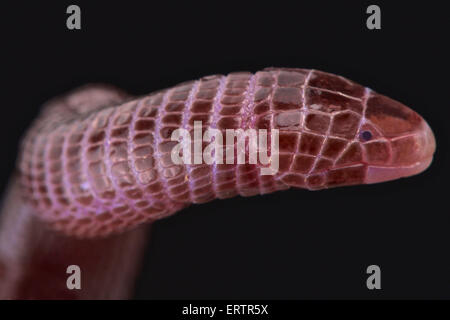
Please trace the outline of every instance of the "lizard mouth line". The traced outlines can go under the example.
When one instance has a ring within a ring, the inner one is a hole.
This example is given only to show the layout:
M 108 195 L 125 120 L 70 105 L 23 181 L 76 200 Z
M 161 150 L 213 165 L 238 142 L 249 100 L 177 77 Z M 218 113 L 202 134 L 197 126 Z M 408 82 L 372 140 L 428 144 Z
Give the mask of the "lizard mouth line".
M 369 184 L 392 180 L 404 177 L 415 175 L 420 173 L 427 169 L 432 162 L 433 156 L 430 156 L 426 158 L 411 165 L 407 166 L 399 166 L 395 167 L 383 166 L 379 166 L 369 165 L 368 168 L 367 175 L 365 183 Z

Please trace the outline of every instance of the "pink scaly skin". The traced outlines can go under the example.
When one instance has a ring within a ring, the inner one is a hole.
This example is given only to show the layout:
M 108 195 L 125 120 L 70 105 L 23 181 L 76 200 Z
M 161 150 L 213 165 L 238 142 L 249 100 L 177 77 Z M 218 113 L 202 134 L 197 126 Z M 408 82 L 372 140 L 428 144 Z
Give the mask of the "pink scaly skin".
M 342 77 L 314 70 L 277 68 L 269 68 L 254 74 L 243 72 L 211 76 L 189 82 L 139 98 L 130 98 L 119 90 L 104 86 L 85 87 L 49 102 L 23 141 L 19 167 L 25 206 L 33 209 L 42 222 L 65 234 L 79 238 L 89 238 L 119 233 L 175 213 L 193 203 L 203 203 L 218 198 L 223 199 L 238 195 L 249 196 L 268 193 L 293 187 L 313 190 L 341 186 L 382 182 L 420 173 L 430 165 L 435 148 L 433 133 L 423 118 L 402 104 Z M 203 128 L 232 129 L 279 129 L 279 171 L 274 175 L 260 175 L 260 164 L 175 165 L 170 158 L 170 152 L 176 143 L 171 140 L 171 133 L 178 128 L 192 130 L 194 121 L 202 121 Z

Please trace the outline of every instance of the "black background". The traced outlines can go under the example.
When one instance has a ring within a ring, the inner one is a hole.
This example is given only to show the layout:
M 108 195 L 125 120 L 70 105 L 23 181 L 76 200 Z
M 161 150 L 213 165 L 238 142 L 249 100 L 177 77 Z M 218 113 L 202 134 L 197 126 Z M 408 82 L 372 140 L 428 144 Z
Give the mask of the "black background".
M 438 140 L 434 163 L 427 171 L 417 176 L 381 184 L 340 188 L 315 192 L 292 190 L 250 198 L 238 198 L 192 206 L 172 217 L 155 223 L 142 272 L 138 280 L 135 298 L 228 298 L 232 299 L 365 298 L 450 298 L 450 221 L 447 195 L 449 176 L 448 161 L 449 113 L 448 56 L 448 13 L 435 2 L 295 1 L 245 2 L 213 1 L 200 5 L 190 1 L 168 3 L 120 1 L 59 1 L 52 4 L 42 1 L 30 3 L 10 1 L 1 5 L 1 56 L 2 104 L 0 134 L 2 145 L 0 180 L 2 191 L 15 167 L 17 148 L 21 136 L 46 100 L 82 84 L 93 82 L 111 83 L 135 94 L 143 94 L 206 75 L 243 70 L 255 71 L 268 66 L 312 68 L 342 75 L 404 103 L 418 112 L 429 122 Z M 66 27 L 66 7 L 78 3 L 82 12 L 82 31 L 69 31 Z M 382 29 L 371 31 L 366 28 L 366 8 L 371 3 L 379 4 L 382 12 Z M 382 290 L 369 291 L 366 287 L 366 267 L 372 264 L 380 265 L 382 273 Z

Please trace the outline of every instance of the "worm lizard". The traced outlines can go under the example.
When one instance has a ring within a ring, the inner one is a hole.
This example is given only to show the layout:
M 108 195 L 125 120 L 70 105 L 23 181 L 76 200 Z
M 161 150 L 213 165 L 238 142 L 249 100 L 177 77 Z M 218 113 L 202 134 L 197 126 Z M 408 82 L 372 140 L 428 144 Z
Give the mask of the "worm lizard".
M 129 296 L 142 252 L 149 223 L 175 213 L 190 205 L 237 196 L 250 196 L 269 193 L 294 187 L 315 190 L 340 186 L 376 183 L 418 174 L 430 166 L 435 148 L 434 135 L 425 120 L 414 111 L 400 103 L 342 77 L 315 70 L 287 68 L 268 68 L 254 74 L 243 72 L 209 76 L 141 97 L 132 97 L 118 89 L 104 85 L 85 86 L 48 102 L 23 139 L 16 177 L 12 179 L 4 201 L 0 231 L 0 298 L 125 298 Z M 173 132 L 181 127 L 191 132 L 196 121 L 207 127 L 224 132 L 228 129 L 278 130 L 278 170 L 272 175 L 260 175 L 261 164 L 214 163 L 210 164 L 174 163 L 171 152 L 176 144 L 171 138 Z M 82 290 L 68 290 L 65 286 L 65 268 L 71 263 L 80 265 L 84 277 Z

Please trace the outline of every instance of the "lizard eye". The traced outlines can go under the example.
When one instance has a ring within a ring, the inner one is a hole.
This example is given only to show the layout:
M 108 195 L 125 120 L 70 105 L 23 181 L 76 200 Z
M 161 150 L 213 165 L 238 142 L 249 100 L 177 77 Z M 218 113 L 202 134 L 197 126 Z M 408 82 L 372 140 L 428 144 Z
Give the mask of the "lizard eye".
M 372 136 L 372 133 L 371 132 L 366 130 L 367 131 L 362 131 L 360 134 L 360 139 L 363 141 L 367 141 L 371 140 Z

